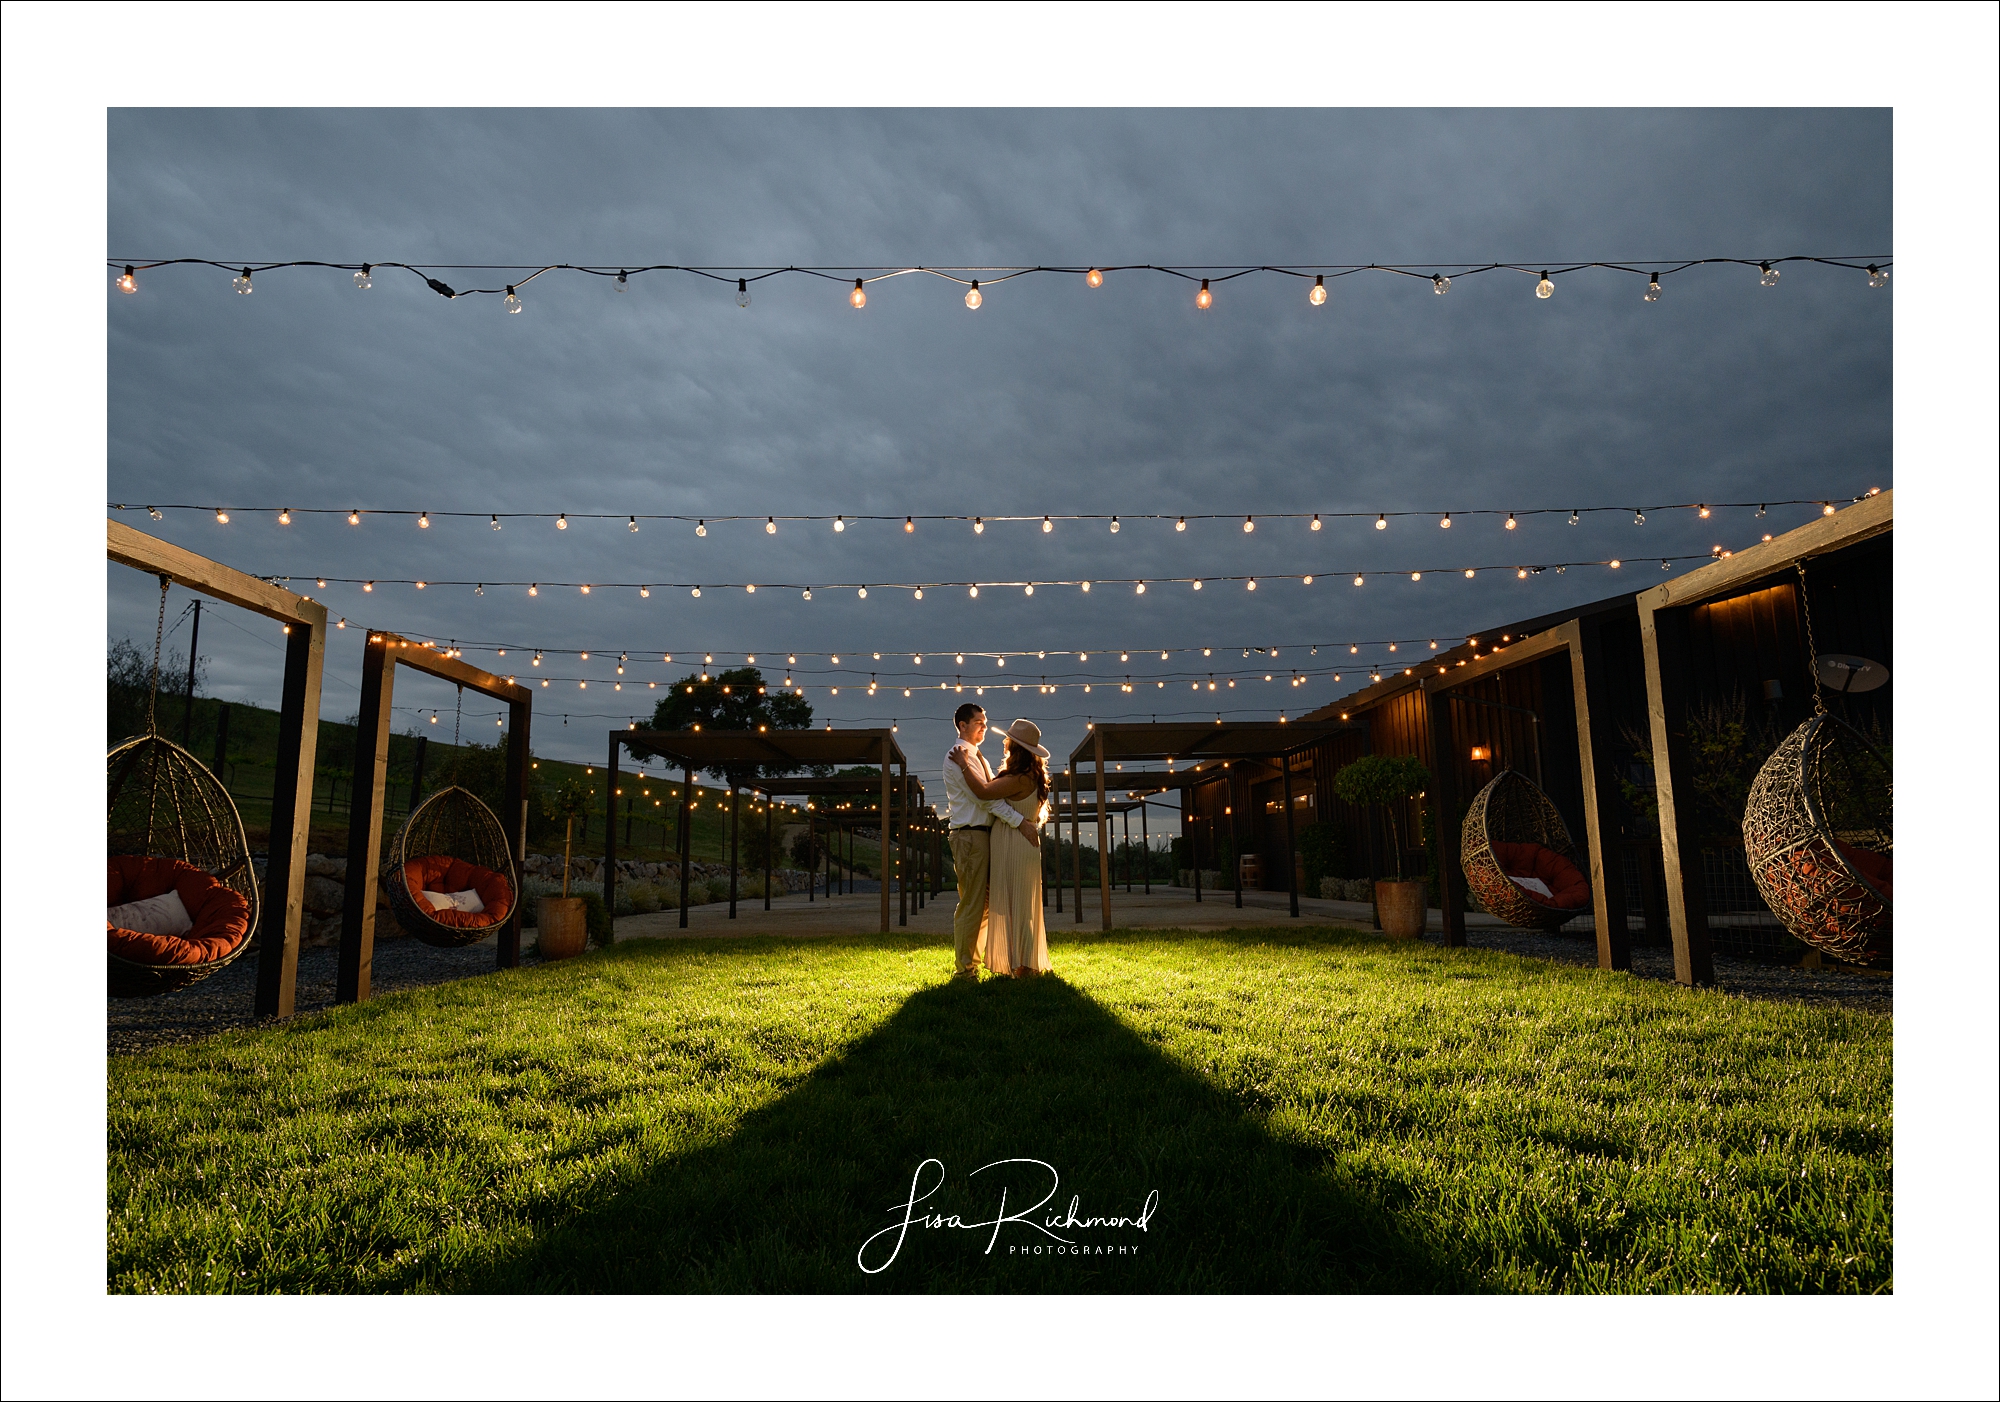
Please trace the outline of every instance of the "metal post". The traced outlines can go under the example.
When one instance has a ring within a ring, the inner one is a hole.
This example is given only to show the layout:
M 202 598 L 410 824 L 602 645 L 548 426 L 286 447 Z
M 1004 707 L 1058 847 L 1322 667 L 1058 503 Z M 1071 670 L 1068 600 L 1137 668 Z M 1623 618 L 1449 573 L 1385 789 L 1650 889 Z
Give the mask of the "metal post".
M 615 807 L 618 794 L 620 773 L 619 758 L 620 743 L 616 731 L 610 736 L 607 766 L 606 823 L 603 883 L 603 900 L 607 920 L 615 919 L 615 891 L 617 868 L 617 845 Z
M 1132 857 L 1129 838 L 1130 814 L 1131 808 L 1125 807 L 1121 814 L 1123 833 L 1120 850 L 1122 857 L 1126 890 L 1129 895 L 1132 891 Z
M 1102 733 L 1093 729 L 1097 809 L 1097 839 L 1100 873 L 1099 880 L 1102 929 L 1109 931 L 1112 927 L 1111 891 L 1112 885 L 1109 845 L 1109 822 L 1106 806 L 1104 759 L 1104 747 Z
M 1142 870 L 1143 886 L 1145 893 L 1150 894 L 1150 858 L 1151 852 L 1147 821 L 1148 804 L 1142 801 L 1140 809 L 1142 822 L 1142 844 L 1145 854 Z
M 767 912 L 771 909 L 771 881 L 773 870 L 773 839 L 772 800 L 770 793 L 764 794 L 765 825 L 764 908 Z
M 192 719 L 196 665 L 198 653 L 198 639 L 202 602 L 198 597 L 194 603 L 184 710 L 182 746 L 187 747 L 191 742 Z
M 1282 800 L 1285 812 L 1286 862 L 1289 897 L 1289 913 L 1291 918 L 1298 918 L 1300 914 L 1293 800 L 1289 756 L 1280 754 L 1279 759 L 1282 777 Z
M 1069 768 L 1072 847 L 1073 851 L 1073 886 L 1072 891 L 1074 923 L 1082 924 L 1081 894 L 1080 803 L 1078 785 L 1078 778 L 1073 760 Z
M 507 768 L 503 794 L 503 810 L 509 821 L 508 837 L 518 874 L 526 856 L 528 800 L 531 760 L 530 733 L 531 702 L 510 700 L 507 739 Z M 517 898 L 513 913 L 503 926 L 496 942 L 496 966 L 502 968 L 520 967 L 522 922 L 524 918 L 523 901 Z M 386 770 L 388 729 L 385 725 L 381 758 Z
M 420 802 L 423 786 L 428 739 L 428 735 L 418 735 L 417 740 L 407 810 L 413 813 Z
M 1226 767 L 1224 782 L 1225 803 L 1230 819 L 1230 834 L 1232 841 L 1233 888 L 1236 908 L 1241 909 L 1243 905 L 1242 876 L 1242 845 L 1240 815 L 1235 814 L 1236 802 L 1236 778 Z
M 807 798 L 805 809 L 807 824 L 807 854 L 808 896 L 809 904 L 814 903 L 818 876 L 817 846 L 815 840 L 814 810 L 811 799 Z
M 889 831 L 891 768 L 891 743 L 887 732 L 882 732 L 880 740 L 881 767 L 880 800 L 878 835 L 878 856 L 880 899 L 880 926 L 882 934 L 890 931 L 890 898 Z
M 691 813 L 693 776 L 691 768 L 684 768 L 679 819 L 680 894 L 679 927 L 685 929 L 689 922 L 689 888 L 692 840 L 691 829 Z
M 909 784 L 906 760 L 899 765 L 900 791 L 897 812 L 902 817 L 901 840 L 897 843 L 895 869 L 898 891 L 898 926 L 907 926 L 909 909 L 909 881 L 904 866 L 909 814 Z M 885 823 L 885 841 L 890 830 Z
M 740 790 L 732 776 L 730 783 L 731 800 L 730 821 L 730 870 L 728 919 L 734 920 L 737 916 L 739 859 L 740 855 Z

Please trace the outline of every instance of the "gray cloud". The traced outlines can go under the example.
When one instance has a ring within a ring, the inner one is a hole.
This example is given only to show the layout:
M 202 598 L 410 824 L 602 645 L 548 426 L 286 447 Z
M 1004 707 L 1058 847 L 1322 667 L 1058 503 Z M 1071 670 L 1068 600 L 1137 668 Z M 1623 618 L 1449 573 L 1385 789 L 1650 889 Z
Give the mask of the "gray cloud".
M 1092 292 L 1073 276 L 1037 275 L 991 287 L 973 314 L 954 285 L 919 275 L 876 284 L 857 313 L 838 284 L 793 275 L 761 281 L 746 312 L 726 285 L 657 272 L 616 294 L 606 281 L 553 272 L 526 286 L 519 317 L 487 297 L 447 302 L 393 269 L 362 294 L 338 271 L 272 270 L 243 298 L 216 269 L 159 269 L 110 303 L 110 499 L 483 511 L 971 513 L 1381 510 L 1819 496 L 1890 484 L 1890 297 L 1851 272 L 1789 264 L 1776 290 L 1742 267 L 1687 272 L 1648 306 L 1638 278 L 1598 271 L 1564 277 L 1547 303 L 1516 273 L 1459 279 L 1444 298 L 1409 278 L 1348 276 L 1313 310 L 1299 281 L 1261 273 L 1219 285 L 1213 311 L 1195 312 L 1190 284 L 1130 271 Z M 111 256 L 750 264 L 1544 261 L 1883 252 L 1891 247 L 1888 112 L 121 112 L 111 114 Z M 1129 521 L 1115 538 L 1098 525 L 959 527 L 719 527 L 704 541 L 682 526 L 451 522 L 214 521 L 194 512 L 137 524 L 257 574 L 476 579 L 922 580 L 1405 569 L 1623 555 L 1639 566 L 1805 519 L 1796 511 L 1624 521 L 1427 524 L 1234 527 Z M 600 650 L 839 651 L 1131 647 L 1136 678 L 1140 648 L 1450 636 L 1645 583 L 1630 569 L 1541 576 L 1228 588 L 907 596 L 596 594 L 330 589 L 336 613 L 415 634 Z M 539 693 L 538 749 L 595 757 L 608 719 L 650 709 L 643 689 L 609 692 L 609 667 L 586 694 Z M 243 615 L 203 630 L 220 694 L 276 701 L 274 628 Z M 1059 752 L 1083 734 L 1082 718 L 1185 709 L 1172 687 L 1123 698 L 1114 687 L 988 702 L 1043 718 Z M 839 698 L 810 697 L 835 722 L 895 716 L 915 741 L 958 697 L 864 698 L 849 677 Z M 111 569 L 111 637 L 151 635 L 151 582 Z M 1237 707 L 1297 711 L 1345 691 L 1318 677 L 1308 688 L 1239 684 Z M 330 650 L 326 715 L 354 710 L 360 636 L 350 630 Z M 415 683 L 402 699 L 450 707 L 449 690 Z

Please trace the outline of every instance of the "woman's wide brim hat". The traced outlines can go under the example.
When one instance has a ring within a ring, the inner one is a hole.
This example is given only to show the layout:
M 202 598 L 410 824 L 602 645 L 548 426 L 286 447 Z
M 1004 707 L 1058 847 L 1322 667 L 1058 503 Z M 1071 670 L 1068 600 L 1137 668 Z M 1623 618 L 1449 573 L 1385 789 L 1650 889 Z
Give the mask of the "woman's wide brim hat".
M 1002 734 L 1009 742 L 1030 750 L 1043 759 L 1050 758 L 1050 752 L 1039 743 L 1041 733 L 1038 726 L 1026 719 L 1016 719 Z

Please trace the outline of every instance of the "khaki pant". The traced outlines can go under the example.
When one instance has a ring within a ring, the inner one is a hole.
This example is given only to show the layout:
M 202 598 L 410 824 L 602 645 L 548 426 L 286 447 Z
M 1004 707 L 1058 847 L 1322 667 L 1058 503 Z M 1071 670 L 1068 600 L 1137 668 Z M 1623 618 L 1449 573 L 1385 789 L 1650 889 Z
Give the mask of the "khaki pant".
M 958 898 L 954 919 L 956 972 L 973 972 L 984 959 L 987 934 L 988 883 L 991 833 L 984 830 L 959 829 L 949 833 L 949 840 L 956 870 Z

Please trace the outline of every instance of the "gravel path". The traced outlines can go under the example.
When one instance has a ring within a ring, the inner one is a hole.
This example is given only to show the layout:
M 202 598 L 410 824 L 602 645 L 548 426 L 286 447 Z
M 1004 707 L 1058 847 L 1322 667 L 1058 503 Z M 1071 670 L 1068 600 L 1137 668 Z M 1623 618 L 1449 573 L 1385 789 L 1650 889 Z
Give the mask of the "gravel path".
M 107 1053 L 117 1056 L 197 1040 L 223 1031 L 258 1025 L 253 1014 L 258 955 L 252 952 L 194 988 L 148 999 L 108 999 Z M 437 949 L 405 937 L 376 944 L 372 965 L 370 990 L 377 995 L 483 975 L 495 970 L 495 942 L 492 938 L 460 949 Z M 295 1000 L 297 1014 L 309 1014 L 333 1006 L 338 950 L 330 946 L 300 952 Z M 524 932 L 523 968 L 541 962 L 524 947 L 532 945 L 533 932 Z

